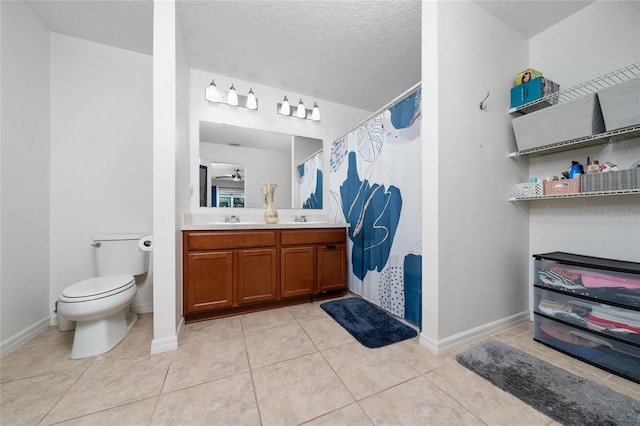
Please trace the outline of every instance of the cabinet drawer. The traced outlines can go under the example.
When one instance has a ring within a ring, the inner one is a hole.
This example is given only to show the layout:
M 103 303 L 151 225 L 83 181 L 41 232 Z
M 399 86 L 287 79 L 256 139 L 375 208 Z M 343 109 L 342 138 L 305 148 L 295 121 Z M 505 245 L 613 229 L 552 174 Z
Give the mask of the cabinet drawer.
M 636 382 L 640 383 L 640 348 L 582 330 L 544 317 L 539 314 L 534 313 L 534 339 L 579 359 Z
M 339 228 L 337 229 L 317 229 L 295 230 L 281 230 L 281 245 L 295 245 L 313 244 L 346 243 L 346 232 L 344 228 Z
M 640 311 L 631 310 L 599 303 L 536 287 L 534 287 L 534 308 L 535 312 L 608 336 L 629 342 L 640 347 Z
M 267 231 L 253 230 L 251 231 L 219 231 L 197 232 L 188 232 L 185 237 L 186 248 L 188 251 L 242 248 L 269 247 L 276 245 L 276 231 Z
M 615 304 L 619 306 L 640 308 L 640 275 L 624 272 L 593 268 L 569 264 L 548 259 L 535 259 L 534 264 L 534 285 L 541 287 L 558 290 L 568 294 L 577 294 L 597 301 Z

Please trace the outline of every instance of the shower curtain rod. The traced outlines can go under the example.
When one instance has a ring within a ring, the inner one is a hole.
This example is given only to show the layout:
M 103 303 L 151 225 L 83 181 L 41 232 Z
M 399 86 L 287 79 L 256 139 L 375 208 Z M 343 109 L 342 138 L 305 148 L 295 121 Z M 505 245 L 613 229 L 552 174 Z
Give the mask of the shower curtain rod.
M 381 108 L 372 114 L 367 118 L 363 120 L 339 137 L 334 139 L 334 141 L 339 139 L 345 136 L 365 123 L 388 108 L 399 100 L 411 93 L 421 86 L 421 81 L 410 88 L 398 96 Z

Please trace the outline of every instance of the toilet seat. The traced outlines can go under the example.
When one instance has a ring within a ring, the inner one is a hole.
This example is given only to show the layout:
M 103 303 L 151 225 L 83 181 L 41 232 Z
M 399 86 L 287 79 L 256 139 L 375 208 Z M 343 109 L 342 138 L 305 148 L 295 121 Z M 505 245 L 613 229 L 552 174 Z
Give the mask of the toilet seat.
M 96 277 L 87 279 L 71 285 L 65 288 L 59 298 L 61 302 L 73 303 L 90 301 L 107 297 L 120 293 L 136 285 L 133 275 L 112 275 L 114 276 Z

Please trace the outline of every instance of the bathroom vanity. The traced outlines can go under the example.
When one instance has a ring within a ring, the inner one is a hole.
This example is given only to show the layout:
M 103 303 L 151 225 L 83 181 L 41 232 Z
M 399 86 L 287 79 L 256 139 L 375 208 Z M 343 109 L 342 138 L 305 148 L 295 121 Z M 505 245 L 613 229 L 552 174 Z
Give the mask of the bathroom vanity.
M 262 310 L 307 302 L 314 299 L 342 296 L 347 288 L 346 224 L 290 224 L 274 225 L 241 223 L 183 227 L 183 312 L 187 322 Z

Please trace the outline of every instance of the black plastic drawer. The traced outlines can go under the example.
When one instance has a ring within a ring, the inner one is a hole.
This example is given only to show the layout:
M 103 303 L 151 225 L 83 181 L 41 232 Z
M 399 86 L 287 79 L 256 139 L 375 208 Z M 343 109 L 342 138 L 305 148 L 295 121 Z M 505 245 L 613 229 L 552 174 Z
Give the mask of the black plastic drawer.
M 640 274 L 606 270 L 565 264 L 555 260 L 536 258 L 534 262 L 534 285 L 541 287 L 557 290 L 565 293 L 578 295 L 595 301 L 613 304 L 619 306 L 640 309 Z
M 540 288 L 534 286 L 534 308 L 536 312 L 555 319 L 575 325 L 593 332 L 617 339 L 640 347 L 640 311 L 636 311 L 600 303 Z
M 534 339 L 551 347 L 586 362 L 633 381 L 640 383 L 640 348 L 598 335 L 545 317 L 536 313 L 534 317 Z

